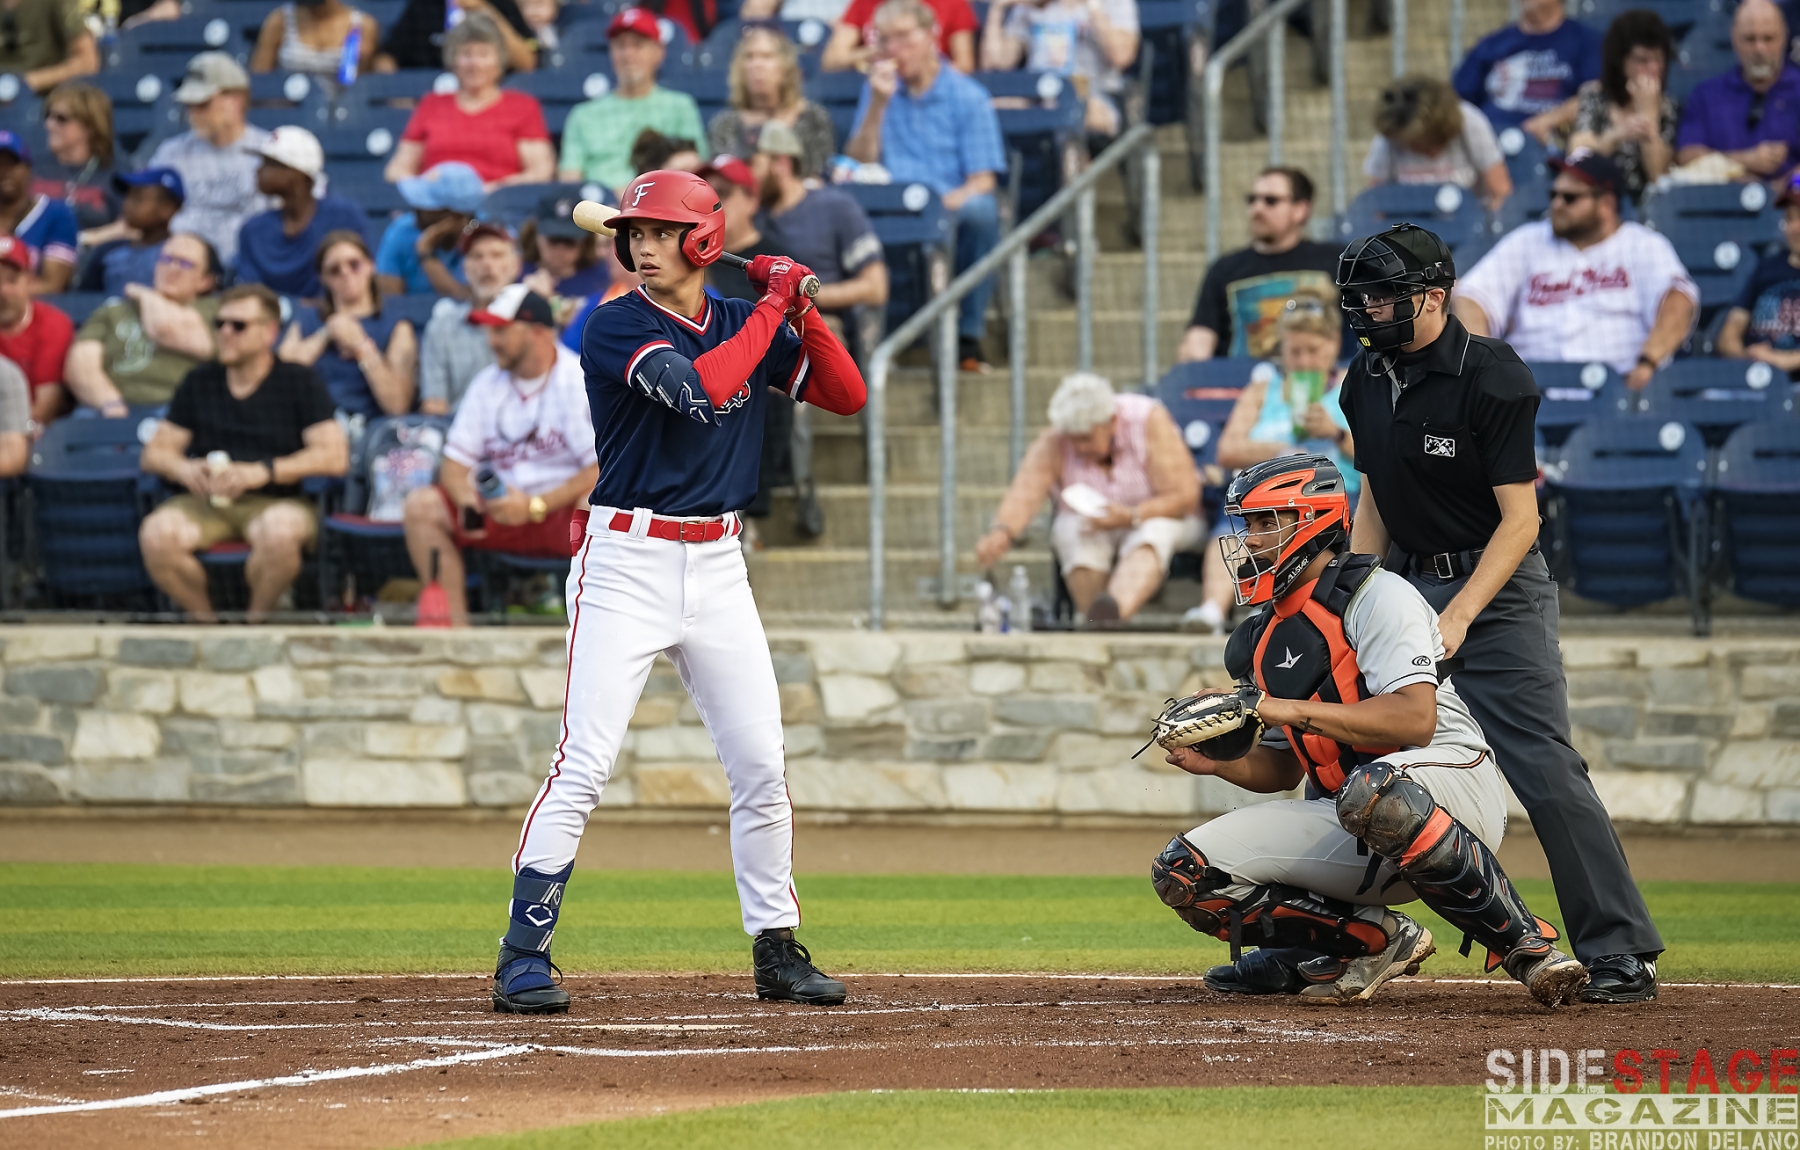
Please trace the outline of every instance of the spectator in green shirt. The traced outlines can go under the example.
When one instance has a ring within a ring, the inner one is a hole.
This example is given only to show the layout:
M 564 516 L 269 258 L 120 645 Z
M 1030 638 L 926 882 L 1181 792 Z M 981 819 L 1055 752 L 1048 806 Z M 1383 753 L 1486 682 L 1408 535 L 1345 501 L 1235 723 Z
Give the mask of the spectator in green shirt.
M 666 55 L 655 15 L 644 8 L 627 8 L 614 17 L 608 29 L 610 55 L 616 82 L 616 90 L 572 109 L 564 127 L 558 178 L 566 182 L 597 181 L 614 190 L 623 189 L 636 175 L 630 157 L 632 145 L 646 128 L 667 136 L 697 140 L 705 159 L 705 133 L 696 102 L 688 95 L 659 87 L 654 81 Z
M 0 31 L 0 73 L 16 73 L 33 92 L 45 92 L 63 82 L 99 72 L 100 62 L 97 46 L 84 21 L 82 6 L 77 0 L 15 0 L 4 5 Z

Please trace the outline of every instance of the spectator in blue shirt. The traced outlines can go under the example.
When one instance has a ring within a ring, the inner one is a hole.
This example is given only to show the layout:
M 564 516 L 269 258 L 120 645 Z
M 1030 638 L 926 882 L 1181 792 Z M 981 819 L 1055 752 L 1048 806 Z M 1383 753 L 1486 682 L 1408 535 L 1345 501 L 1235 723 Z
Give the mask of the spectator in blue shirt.
M 257 176 L 258 191 L 276 198 L 280 207 L 246 219 L 238 236 L 238 283 L 264 285 L 276 292 L 309 302 L 322 299 L 323 287 L 316 263 L 320 243 L 326 234 L 344 228 L 366 237 L 366 218 L 361 206 L 351 200 L 322 194 L 324 161 L 322 145 L 308 130 L 292 126 L 280 126 L 255 150 L 264 158 Z
M 185 204 L 186 192 L 179 172 L 165 167 L 112 176 L 113 188 L 123 196 L 122 220 L 132 237 L 101 245 L 89 259 L 78 290 L 103 292 L 110 296 L 124 296 L 126 284 L 153 285 L 156 262 L 171 231 L 172 220 Z
M 62 201 L 31 193 L 33 174 L 29 149 L 16 133 L 0 128 L 0 235 L 13 235 L 30 249 L 37 271 L 32 288 L 33 295 L 54 294 L 66 291 L 73 278 L 77 255 L 78 227 L 73 210 Z
M 459 241 L 486 196 L 480 175 L 468 164 L 453 161 L 437 164 L 422 175 L 397 181 L 396 188 L 413 212 L 396 216 L 383 233 L 376 255 L 375 266 L 381 289 L 387 295 L 432 294 L 461 299 L 468 298 Z
M 957 270 L 971 266 L 996 245 L 1000 231 L 995 191 L 1006 162 L 998 120 L 985 87 L 949 66 L 936 47 L 934 12 L 920 0 L 887 0 L 876 13 L 877 55 L 863 89 L 846 153 L 858 161 L 882 163 L 897 183 L 921 182 L 936 191 L 956 222 Z M 984 370 L 980 345 L 992 283 L 988 281 L 961 300 L 959 320 L 959 357 L 965 370 Z
M 1501 29 L 1482 39 L 1457 67 L 1453 84 L 1460 97 L 1479 108 L 1497 131 L 1517 126 L 1543 142 L 1572 124 L 1577 110 L 1576 92 L 1583 83 L 1601 77 L 1602 33 L 1565 17 L 1564 0 L 1520 0 L 1518 23 Z
M 1676 138 L 1677 164 L 1687 164 L 1712 152 L 1722 152 L 1757 177 L 1773 177 L 1790 169 L 1797 158 L 1794 149 L 1800 142 L 1800 69 L 1786 62 L 1787 28 L 1780 11 L 1770 0 L 1743 0 L 1733 17 L 1732 43 L 1739 67 L 1699 83 L 1688 97 Z

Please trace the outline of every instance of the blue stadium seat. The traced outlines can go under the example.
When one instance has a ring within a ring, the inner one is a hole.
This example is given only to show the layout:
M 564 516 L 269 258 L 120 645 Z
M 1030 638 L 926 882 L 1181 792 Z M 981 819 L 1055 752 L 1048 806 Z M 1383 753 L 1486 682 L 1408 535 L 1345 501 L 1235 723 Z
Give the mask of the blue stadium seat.
M 1665 89 L 1668 95 L 1680 104 L 1684 104 L 1698 83 L 1736 67 L 1737 62 L 1730 44 L 1730 22 L 1728 13 L 1722 18 L 1700 22 L 1684 35 L 1675 31 L 1678 45 L 1675 57 L 1670 63 Z
M 1762 249 L 1781 242 L 1780 226 L 1782 215 L 1767 187 L 1759 183 L 1680 186 L 1647 194 L 1643 204 L 1643 223 L 1676 241 L 1699 225 L 1713 241 L 1733 240 L 1745 247 Z
M 570 110 L 578 104 L 604 95 L 611 91 L 613 84 L 610 62 L 604 57 L 595 57 L 593 66 L 582 73 L 566 67 L 563 71 L 543 71 L 513 74 L 505 82 L 503 87 L 535 96 L 542 107 L 548 129 L 553 136 L 560 135 Z
M 332 122 L 343 124 L 359 122 L 372 112 L 395 107 L 410 107 L 422 96 L 439 90 L 454 91 L 457 85 L 453 75 L 441 69 L 408 69 L 389 73 L 367 73 L 359 76 L 355 83 L 340 93 L 331 110 Z
M 603 67 L 610 73 L 609 45 L 606 35 L 608 23 L 606 19 L 583 20 L 561 30 L 557 47 L 540 57 L 538 72 L 572 72 L 584 76 Z M 676 58 L 679 52 L 672 50 L 669 57 Z
M 1489 235 L 1482 235 L 1459 244 L 1452 251 L 1453 265 L 1459 277 L 1467 274 L 1491 249 L 1497 241 L 1497 237 Z
M 1730 575 L 1732 591 L 1741 598 L 1788 607 L 1800 606 L 1800 421 L 1781 420 L 1742 426 L 1726 441 L 1716 466 L 1715 495 L 1716 521 L 1720 526 L 1721 557 Z
M 421 335 L 437 304 L 444 298 L 430 293 L 419 293 L 396 296 L 388 296 L 383 299 L 384 312 L 391 308 L 394 314 L 411 322 L 417 335 Z
M 1197 40 L 1203 43 L 1209 38 L 1214 18 L 1214 0 L 1137 0 L 1140 33 L 1140 56 L 1125 72 L 1133 78 L 1140 74 L 1144 51 L 1151 53 L 1151 71 L 1146 98 L 1146 117 L 1150 123 L 1160 125 L 1181 122 L 1187 114 L 1191 46 Z
M 274 107 L 289 107 L 312 103 L 326 103 L 324 89 L 310 77 L 302 73 L 272 72 L 251 74 L 250 98 L 252 108 L 257 110 Z M 250 116 L 255 117 L 258 112 L 252 111 Z
M 138 496 L 141 419 L 66 418 L 52 422 L 34 448 L 26 479 L 33 496 L 38 544 L 46 587 L 55 601 L 149 591 L 151 583 L 142 563 L 137 537 L 141 514 Z
M 42 109 L 40 100 L 17 76 L 3 75 L 0 79 L 0 129 L 10 130 L 23 136 L 32 129 L 42 130 Z
M 481 208 L 484 218 L 498 219 L 516 231 L 520 224 L 535 211 L 540 201 L 551 196 L 576 200 L 591 200 L 616 207 L 616 199 L 608 190 L 596 182 L 574 183 L 552 183 L 512 185 L 497 189 L 487 196 Z
M 1337 223 L 1339 237 L 1347 240 L 1405 222 L 1412 223 L 1435 232 L 1452 248 L 1482 236 L 1488 229 L 1488 215 L 1476 197 L 1467 190 L 1453 184 L 1435 185 L 1388 184 L 1370 188 L 1357 195 Z
M 1739 425 L 1790 419 L 1794 410 L 1794 390 L 1785 374 L 1760 361 L 1692 357 L 1676 360 L 1655 375 L 1643 392 L 1642 409 L 1647 415 L 1680 421 L 1698 427 L 1710 446 L 1720 446 Z
M 1636 397 L 1631 395 L 1618 374 L 1602 363 L 1533 362 L 1528 365 L 1536 380 L 1541 397 L 1536 418 L 1537 429 L 1544 437 L 1547 446 L 1559 446 L 1576 427 L 1591 420 L 1623 418 L 1636 412 Z
M 1678 257 L 1699 289 L 1700 297 L 1700 325 L 1705 326 L 1716 310 L 1728 306 L 1737 298 L 1752 275 L 1760 256 L 1758 249 L 1746 246 L 1736 237 L 1735 222 L 1695 218 L 1681 221 L 1679 230 L 1669 236 Z
M 1634 9 L 1646 9 L 1656 12 L 1670 29 L 1671 33 L 1678 39 L 1698 22 L 1710 17 L 1708 0 L 1571 0 L 1567 7 L 1567 14 L 1603 32 L 1622 11 Z
M 997 117 L 1011 166 L 1018 167 L 1019 202 L 1014 205 L 1017 219 L 1023 219 L 1054 195 L 1061 186 L 1065 167 L 1064 150 L 1081 144 L 1085 109 L 1073 86 L 1054 73 L 1021 70 L 977 73 L 975 77 L 997 100 L 1028 101 L 1030 106 L 998 108 Z
M 191 56 L 206 51 L 222 51 L 247 64 L 250 47 L 233 21 L 216 13 L 184 16 L 171 20 L 146 23 L 120 35 L 109 48 L 103 49 L 103 70 L 151 70 L 170 79 L 181 77 Z
M 1179 364 L 1169 370 L 1157 384 L 1156 395 L 1180 429 L 1202 478 L 1202 510 L 1208 524 L 1218 523 L 1223 509 L 1224 484 L 1208 483 L 1208 468 L 1216 466 L 1219 438 L 1244 388 L 1259 369 L 1272 374 L 1272 365 L 1252 357 L 1222 358 Z M 1226 470 L 1224 477 L 1228 482 L 1231 472 Z
M 883 243 L 890 284 L 887 318 L 889 331 L 905 321 L 952 277 L 954 227 L 937 194 L 923 184 L 897 184 L 879 185 L 845 184 L 839 186 L 857 200 Z
M 434 452 L 441 455 L 442 438 L 451 423 L 449 417 L 415 414 L 372 419 L 355 445 L 344 482 L 339 508 L 324 515 L 318 553 L 320 597 L 322 602 L 337 602 L 347 572 L 355 575 L 359 595 L 372 596 L 388 578 L 413 578 L 414 572 L 405 547 L 403 524 L 395 520 L 374 521 L 367 517 L 373 484 L 371 468 L 377 455 L 413 445 L 415 435 L 436 435 Z
M 819 105 L 830 115 L 838 141 L 847 141 L 854 126 L 855 111 L 866 79 L 858 71 L 821 73 L 808 81 L 805 87 L 807 98 Z
M 1704 627 L 1706 587 L 1701 572 L 1707 535 L 1704 490 L 1707 473 L 1706 448 L 1696 428 L 1658 417 L 1591 421 L 1576 429 L 1553 455 L 1546 477 L 1549 494 L 1556 507 L 1556 554 L 1576 593 L 1586 598 L 1625 609 L 1686 595 L 1694 609 L 1696 629 Z
M 54 306 L 69 316 L 77 329 L 109 298 L 105 292 L 70 292 L 41 297 L 42 301 Z
M 1498 132 L 1496 138 L 1516 190 L 1542 184 L 1547 189 L 1551 175 L 1544 165 L 1550 154 L 1547 148 L 1534 137 L 1516 127 L 1510 127 Z

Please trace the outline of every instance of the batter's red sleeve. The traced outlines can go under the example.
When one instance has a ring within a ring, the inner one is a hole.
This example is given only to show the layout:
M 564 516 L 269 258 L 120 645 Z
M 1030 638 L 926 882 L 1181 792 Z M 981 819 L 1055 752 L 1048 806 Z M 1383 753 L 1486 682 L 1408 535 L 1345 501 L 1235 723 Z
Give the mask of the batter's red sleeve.
M 810 365 L 810 373 L 805 387 L 804 402 L 821 409 L 845 416 L 857 414 L 866 404 L 867 388 L 858 366 L 815 308 L 811 309 L 800 320 L 803 349 Z
M 784 317 L 783 303 L 766 295 L 756 306 L 738 333 L 694 359 L 694 368 L 714 409 L 721 409 L 731 397 L 741 390 L 766 353 Z

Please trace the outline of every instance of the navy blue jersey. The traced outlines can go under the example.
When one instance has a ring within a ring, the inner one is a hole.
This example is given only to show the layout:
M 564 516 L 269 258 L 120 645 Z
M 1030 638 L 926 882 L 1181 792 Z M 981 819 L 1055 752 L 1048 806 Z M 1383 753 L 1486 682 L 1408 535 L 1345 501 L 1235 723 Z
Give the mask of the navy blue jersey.
M 642 507 L 670 517 L 713 516 L 744 509 L 757 493 L 768 387 L 803 400 L 808 366 L 799 338 L 787 323 L 780 324 L 767 352 L 738 391 L 715 410 L 692 367 L 694 360 L 739 333 L 756 304 L 707 293 L 700 315 L 692 320 L 655 304 L 642 286 L 595 309 L 582 332 L 581 358 L 594 425 L 600 476 L 592 496 L 593 504 L 626 509 Z

